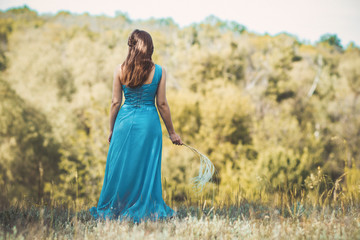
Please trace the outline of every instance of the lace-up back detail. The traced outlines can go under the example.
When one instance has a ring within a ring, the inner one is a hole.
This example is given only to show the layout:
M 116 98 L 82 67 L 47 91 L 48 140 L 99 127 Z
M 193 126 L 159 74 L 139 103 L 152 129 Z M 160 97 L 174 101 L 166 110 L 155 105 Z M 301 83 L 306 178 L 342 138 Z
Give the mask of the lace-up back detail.
M 144 84 L 141 86 L 134 88 L 127 87 L 126 85 L 122 85 L 124 92 L 125 100 L 124 105 L 130 105 L 139 108 L 144 105 L 149 106 L 155 106 L 155 98 L 158 86 L 159 83 L 162 76 L 162 70 L 160 66 L 156 64 L 155 65 L 155 70 L 153 78 L 151 83 L 149 84 Z

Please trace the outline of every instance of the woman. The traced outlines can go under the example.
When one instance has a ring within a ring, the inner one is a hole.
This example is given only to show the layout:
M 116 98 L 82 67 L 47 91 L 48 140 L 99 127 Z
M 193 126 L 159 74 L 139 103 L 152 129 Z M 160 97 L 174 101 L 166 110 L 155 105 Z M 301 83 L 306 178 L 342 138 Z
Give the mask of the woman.
M 97 219 L 126 219 L 137 223 L 148 219 L 153 220 L 173 218 L 177 213 L 165 203 L 162 197 L 161 174 L 162 142 L 162 131 L 159 116 L 157 110 L 158 109 L 173 143 L 177 145 L 183 145 L 181 139 L 174 129 L 171 118 L 170 109 L 166 99 L 166 73 L 164 68 L 152 62 L 153 46 L 152 38 L 149 33 L 137 29 L 131 33 L 128 41 L 129 51 L 126 59 L 123 64 L 117 67 L 114 74 L 112 100 L 110 118 L 110 134 L 107 140 L 110 144 L 108 152 L 104 179 L 101 194 L 97 206 L 90 209 L 91 214 Z M 122 91 L 124 91 L 125 101 L 121 108 L 122 98 Z M 155 106 L 155 95 L 157 108 Z

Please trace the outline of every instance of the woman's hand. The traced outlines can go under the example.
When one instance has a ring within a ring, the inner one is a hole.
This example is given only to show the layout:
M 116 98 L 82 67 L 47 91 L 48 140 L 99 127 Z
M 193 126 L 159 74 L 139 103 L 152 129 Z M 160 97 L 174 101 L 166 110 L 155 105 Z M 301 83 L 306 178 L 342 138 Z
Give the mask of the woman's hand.
M 170 138 L 173 144 L 179 145 L 183 145 L 183 143 L 179 135 L 175 133 L 171 134 L 170 133 Z
M 110 143 L 112 137 L 112 133 L 114 132 L 111 131 L 108 138 L 108 143 Z

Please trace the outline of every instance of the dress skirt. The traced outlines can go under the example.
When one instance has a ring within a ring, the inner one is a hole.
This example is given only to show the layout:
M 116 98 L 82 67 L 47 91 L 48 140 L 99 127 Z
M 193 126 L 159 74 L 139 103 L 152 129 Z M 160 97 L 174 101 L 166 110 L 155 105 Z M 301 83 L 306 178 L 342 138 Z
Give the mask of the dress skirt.
M 112 138 L 109 147 L 103 184 L 97 207 L 93 207 L 89 210 L 95 219 L 116 219 L 135 222 L 139 223 L 144 220 L 154 220 L 167 219 L 176 216 L 176 212 L 165 204 L 162 195 L 161 170 L 162 148 L 162 131 L 159 116 L 155 105 L 133 105 L 125 103 L 119 111 L 115 121 Z

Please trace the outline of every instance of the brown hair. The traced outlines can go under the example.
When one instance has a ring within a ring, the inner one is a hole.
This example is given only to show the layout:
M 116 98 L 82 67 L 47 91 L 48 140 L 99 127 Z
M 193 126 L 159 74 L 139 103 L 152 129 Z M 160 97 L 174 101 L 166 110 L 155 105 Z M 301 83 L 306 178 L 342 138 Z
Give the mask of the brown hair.
M 142 85 L 146 81 L 150 74 L 154 65 L 155 65 L 152 60 L 152 56 L 154 48 L 151 36 L 146 31 L 135 29 L 131 34 L 128 39 L 128 43 L 129 49 L 127 57 L 121 67 L 122 73 L 121 82 L 129 87 L 134 88 Z

